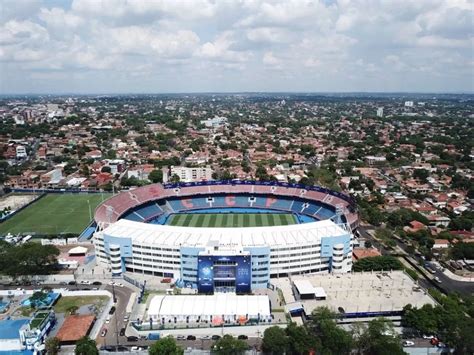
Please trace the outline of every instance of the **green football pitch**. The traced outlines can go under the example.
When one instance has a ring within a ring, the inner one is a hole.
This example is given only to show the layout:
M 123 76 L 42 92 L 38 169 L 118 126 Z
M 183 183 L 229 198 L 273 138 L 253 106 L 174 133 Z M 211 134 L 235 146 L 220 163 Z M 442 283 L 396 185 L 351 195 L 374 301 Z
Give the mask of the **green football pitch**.
M 168 225 L 176 226 L 195 227 L 247 227 L 270 226 L 289 225 L 298 223 L 294 215 L 290 214 L 262 214 L 240 213 L 224 213 L 220 214 L 204 213 L 191 213 L 187 214 L 174 214 L 170 216 L 167 222 Z
M 90 221 L 89 210 L 89 203 L 92 216 L 97 205 L 98 205 L 112 194 L 49 194 L 33 203 L 8 220 L 0 224 L 0 235 L 4 235 L 8 233 L 17 234 L 17 233 L 28 234 L 51 234 L 72 233 L 77 234 L 81 233 Z

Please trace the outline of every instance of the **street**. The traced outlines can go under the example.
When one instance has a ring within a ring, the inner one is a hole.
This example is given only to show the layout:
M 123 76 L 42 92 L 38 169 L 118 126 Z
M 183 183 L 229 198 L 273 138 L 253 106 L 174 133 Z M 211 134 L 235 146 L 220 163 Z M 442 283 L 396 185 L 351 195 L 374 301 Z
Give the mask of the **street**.
M 465 282 L 453 280 L 445 275 L 442 271 L 436 270 L 432 277 L 439 277 L 442 283 L 437 283 L 429 278 L 421 276 L 418 282 L 422 287 L 427 288 L 439 287 L 447 293 L 450 292 L 457 292 L 464 295 L 472 295 L 474 292 L 474 282 Z M 367 231 L 375 230 L 375 227 L 369 227 L 360 225 L 358 229 L 362 237 L 371 241 L 373 246 L 380 250 L 383 255 L 388 255 L 393 252 L 386 248 Z M 414 255 L 409 255 L 406 250 L 407 246 L 395 238 L 394 239 L 398 247 L 402 250 L 415 262 L 416 262 L 421 269 L 424 262 L 421 258 Z M 428 272 L 425 268 L 426 274 L 428 274 Z

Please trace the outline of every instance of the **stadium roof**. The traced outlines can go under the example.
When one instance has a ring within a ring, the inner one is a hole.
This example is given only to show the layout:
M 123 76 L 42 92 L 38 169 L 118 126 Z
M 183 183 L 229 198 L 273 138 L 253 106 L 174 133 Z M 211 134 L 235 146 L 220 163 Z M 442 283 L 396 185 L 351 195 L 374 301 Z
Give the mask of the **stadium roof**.
M 185 295 L 179 296 L 157 295 L 153 297 L 150 303 L 148 311 L 148 315 L 166 316 L 206 316 L 247 315 L 251 317 L 259 315 L 263 317 L 270 316 L 270 308 L 268 296 L 262 295 L 255 296 L 249 295 L 238 295 L 230 293 L 219 294 L 207 296 L 201 295 Z
M 221 246 L 227 246 L 231 247 L 240 245 L 244 247 L 288 245 L 317 242 L 324 237 L 331 237 L 347 235 L 348 231 L 330 220 L 284 226 L 260 227 L 225 228 L 215 228 L 183 227 L 164 225 L 149 224 L 122 219 L 103 230 L 103 234 L 121 238 L 129 238 L 133 241 L 142 244 L 173 246 L 178 247 L 182 246 L 205 247 L 211 242 L 216 242 Z

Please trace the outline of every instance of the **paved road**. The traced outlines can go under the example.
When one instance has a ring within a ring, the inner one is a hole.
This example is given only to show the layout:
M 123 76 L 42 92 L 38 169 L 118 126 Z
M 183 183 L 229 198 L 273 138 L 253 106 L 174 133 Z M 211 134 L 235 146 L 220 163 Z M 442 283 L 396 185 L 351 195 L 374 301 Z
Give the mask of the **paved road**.
M 453 280 L 448 277 L 440 270 L 436 270 L 436 273 L 433 274 L 433 277 L 437 276 L 442 281 L 440 284 L 436 283 L 430 279 L 427 279 L 423 277 L 420 278 L 419 283 L 422 287 L 428 288 L 439 287 L 448 292 L 457 292 L 461 294 L 468 295 L 474 294 L 474 282 L 465 282 Z M 360 226 L 359 229 L 360 234 L 366 239 L 370 240 L 375 247 L 381 250 L 382 254 L 387 255 L 393 252 L 385 247 L 378 241 L 374 239 L 368 231 L 374 230 L 374 227 Z M 403 243 L 395 239 L 397 246 L 408 254 L 406 251 L 407 246 Z M 408 255 L 413 259 L 422 264 L 425 262 L 422 259 L 413 255 Z
M 102 329 L 107 328 L 107 333 L 105 337 L 102 337 L 100 333 L 96 340 L 99 345 L 118 345 L 122 345 L 127 344 L 126 337 L 118 335 L 121 328 L 126 328 L 126 322 L 124 321 L 125 311 L 129 300 L 133 291 L 126 287 L 113 287 L 108 285 L 104 288 L 108 291 L 112 293 L 115 291 L 117 302 L 115 305 L 116 309 L 114 313 L 111 317 L 109 323 L 103 325 Z M 133 342 L 129 344 L 135 345 Z

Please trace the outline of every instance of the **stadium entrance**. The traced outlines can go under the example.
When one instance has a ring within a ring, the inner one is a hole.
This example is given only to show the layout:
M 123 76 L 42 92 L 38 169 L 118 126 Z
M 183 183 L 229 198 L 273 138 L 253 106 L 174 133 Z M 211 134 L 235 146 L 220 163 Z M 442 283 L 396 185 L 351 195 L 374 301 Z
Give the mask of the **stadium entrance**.
M 251 293 L 251 256 L 248 252 L 237 255 L 222 255 L 217 252 L 216 254 L 210 254 L 207 252 L 201 252 L 198 257 L 198 289 L 199 293 L 211 294 L 215 292 L 234 292 L 240 294 Z

